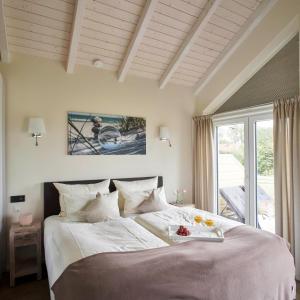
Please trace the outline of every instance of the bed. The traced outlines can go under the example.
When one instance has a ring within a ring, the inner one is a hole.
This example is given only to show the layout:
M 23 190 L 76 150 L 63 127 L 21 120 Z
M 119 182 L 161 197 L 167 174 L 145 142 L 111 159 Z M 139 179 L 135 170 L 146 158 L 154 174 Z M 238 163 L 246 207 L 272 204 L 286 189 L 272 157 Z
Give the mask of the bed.
M 57 216 L 59 212 L 59 195 L 52 182 L 46 182 L 44 186 L 44 214 L 45 220 L 44 237 L 45 255 L 52 300 L 85 299 L 135 299 L 151 300 L 180 299 L 271 299 L 290 300 L 295 298 L 294 262 L 285 241 L 279 237 L 219 216 L 191 208 L 170 208 L 163 211 L 153 212 L 91 224 L 72 222 Z M 184 243 L 176 243 L 168 238 L 167 228 L 171 224 L 189 224 L 196 214 L 215 219 L 225 232 L 225 241 L 221 243 L 210 243 L 190 240 Z M 101 182 L 101 180 L 63 182 L 69 184 L 85 184 Z M 117 179 L 125 181 L 145 180 L 152 177 Z M 158 187 L 163 186 L 163 178 L 158 176 Z M 109 187 L 111 192 L 116 189 L 112 180 Z

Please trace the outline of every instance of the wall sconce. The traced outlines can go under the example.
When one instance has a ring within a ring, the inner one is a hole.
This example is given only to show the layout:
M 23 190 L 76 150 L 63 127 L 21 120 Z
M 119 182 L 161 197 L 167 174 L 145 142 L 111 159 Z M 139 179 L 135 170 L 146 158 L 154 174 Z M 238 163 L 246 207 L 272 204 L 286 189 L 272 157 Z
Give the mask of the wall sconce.
M 158 129 L 160 129 L 160 139 L 161 141 L 165 141 L 169 142 L 169 146 L 171 147 L 172 146 L 170 140 L 170 135 L 169 128 L 165 126 L 162 126 Z
M 38 146 L 38 138 L 42 137 L 42 135 L 46 133 L 45 124 L 44 125 L 44 120 L 41 118 L 34 117 L 29 119 L 28 131 L 35 140 L 35 145 Z

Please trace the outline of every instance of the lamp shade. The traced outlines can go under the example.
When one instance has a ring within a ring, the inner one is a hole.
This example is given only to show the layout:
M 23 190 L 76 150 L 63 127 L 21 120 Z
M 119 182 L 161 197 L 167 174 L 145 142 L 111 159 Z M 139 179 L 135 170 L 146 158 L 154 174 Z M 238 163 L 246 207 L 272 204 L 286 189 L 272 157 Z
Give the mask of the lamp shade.
M 46 132 L 44 121 L 42 118 L 34 117 L 29 119 L 28 132 L 31 134 L 39 135 L 47 133 Z
M 160 129 L 160 140 L 170 140 L 170 135 L 169 128 L 165 126 L 161 126 Z

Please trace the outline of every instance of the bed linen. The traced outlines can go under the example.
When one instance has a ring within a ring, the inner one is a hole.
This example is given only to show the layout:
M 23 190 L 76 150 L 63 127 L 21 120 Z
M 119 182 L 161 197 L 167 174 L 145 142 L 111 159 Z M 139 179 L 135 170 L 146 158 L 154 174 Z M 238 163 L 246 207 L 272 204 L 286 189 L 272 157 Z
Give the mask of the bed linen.
M 46 259 L 50 285 L 57 293 L 55 300 L 82 299 L 87 299 L 84 295 L 89 295 L 89 300 L 98 299 L 102 294 L 101 299 L 146 299 L 222 299 L 226 300 L 245 299 L 270 299 L 287 300 L 294 299 L 295 287 L 294 277 L 295 273 L 293 259 L 283 239 L 272 234 L 258 230 L 207 212 L 190 208 L 178 208 L 174 207 L 163 211 L 137 215 L 108 222 L 92 224 L 70 223 L 58 217 L 49 217 L 45 223 L 45 241 Z M 167 229 L 169 224 L 190 224 L 194 216 L 199 214 L 203 217 L 214 219 L 225 232 L 225 243 L 213 243 L 198 241 L 193 241 L 177 244 L 168 239 Z M 76 279 L 80 281 L 80 292 L 72 294 L 75 290 L 67 289 L 71 294 L 66 295 L 62 287 L 75 286 Z M 184 287 L 181 291 L 174 286 L 184 283 Z M 122 297 L 114 292 L 122 290 Z M 197 290 L 191 289 L 189 285 L 197 286 Z M 92 291 L 96 292 L 97 296 L 88 293 Z M 215 298 L 221 293 L 226 296 Z M 83 281 L 88 275 L 89 281 Z M 135 221 L 142 225 L 137 227 Z M 51 290 L 51 296 L 54 300 L 54 295 Z M 195 272 L 198 277 L 191 276 Z M 268 280 L 264 281 L 265 275 Z M 105 272 L 100 274 L 99 270 Z
M 238 226 L 226 231 L 224 243 L 213 243 L 198 241 L 192 241 L 171 246 L 141 251 L 101 253 L 87 257 L 70 265 L 59 278 L 52 287 L 56 296 L 56 300 L 81 300 L 85 299 L 94 300 L 165 300 L 169 299 L 228 300 L 261 300 L 265 299 L 288 300 L 294 299 L 295 291 L 295 270 L 293 260 L 284 240 L 276 235 L 247 226 Z
M 49 286 L 51 287 L 58 278 L 63 272 L 67 266 L 88 256 L 103 252 L 118 252 L 142 250 L 167 246 L 168 244 L 163 241 L 129 218 L 120 218 L 105 222 L 93 223 L 93 224 L 77 222 L 71 222 L 66 218 L 55 216 L 51 216 L 46 219 L 44 223 L 44 236 L 45 256 L 48 274 Z M 52 299 L 54 299 L 52 292 L 51 294 Z
M 137 215 L 134 218 L 135 221 L 163 240 L 171 245 L 177 243 L 184 242 L 180 240 L 173 240 L 169 238 L 168 231 L 168 225 L 192 225 L 194 221 L 194 217 L 197 215 L 201 215 L 205 219 L 211 219 L 215 221 L 216 225 L 220 228 L 225 232 L 235 227 L 243 225 L 243 224 L 205 211 L 193 208 L 188 207 L 180 208 L 176 207 L 172 207 L 172 208 L 156 212 L 154 212 Z

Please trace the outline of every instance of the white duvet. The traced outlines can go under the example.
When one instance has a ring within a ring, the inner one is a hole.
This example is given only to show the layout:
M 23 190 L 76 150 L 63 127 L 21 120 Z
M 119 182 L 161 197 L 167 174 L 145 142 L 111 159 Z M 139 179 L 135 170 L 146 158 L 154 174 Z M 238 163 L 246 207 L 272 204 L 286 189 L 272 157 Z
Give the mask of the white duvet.
M 50 288 L 68 265 L 85 257 L 95 254 L 105 252 L 114 252 L 142 250 L 167 246 L 169 245 L 129 218 L 120 218 L 110 221 L 91 224 L 87 223 L 73 222 L 69 222 L 65 219 L 57 216 L 51 216 L 45 220 L 44 233 L 45 256 L 47 267 Z
M 231 220 L 225 218 L 208 212 L 197 209 L 187 207 L 185 208 L 178 208 L 174 207 L 166 210 L 161 211 L 142 214 L 135 217 L 135 221 L 147 229 L 154 234 L 162 239 L 169 244 L 173 244 L 181 241 L 178 240 L 173 240 L 169 238 L 168 229 L 169 225 L 192 225 L 194 221 L 194 217 L 197 215 L 201 215 L 205 219 L 213 219 L 218 227 L 222 229 L 225 232 L 232 228 L 236 227 L 241 225 L 241 223 Z

